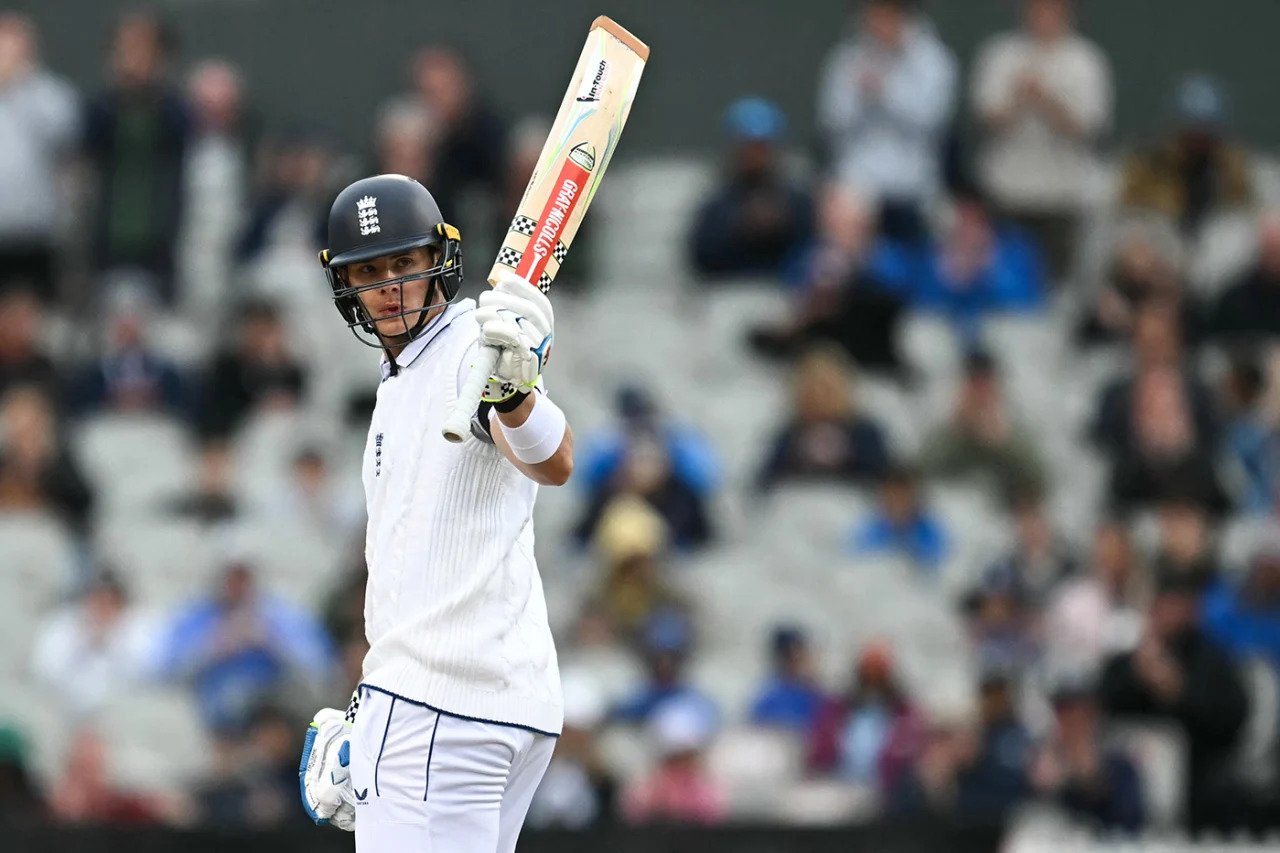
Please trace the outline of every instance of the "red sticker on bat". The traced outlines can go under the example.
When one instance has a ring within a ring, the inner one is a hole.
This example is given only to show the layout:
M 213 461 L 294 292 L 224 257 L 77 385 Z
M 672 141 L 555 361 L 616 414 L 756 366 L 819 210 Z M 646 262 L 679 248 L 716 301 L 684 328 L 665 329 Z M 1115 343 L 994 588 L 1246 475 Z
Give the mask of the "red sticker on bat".
M 571 159 L 566 158 L 533 233 L 516 269 L 517 273 L 528 281 L 536 284 L 561 237 L 565 225 L 587 188 L 590 172 Z

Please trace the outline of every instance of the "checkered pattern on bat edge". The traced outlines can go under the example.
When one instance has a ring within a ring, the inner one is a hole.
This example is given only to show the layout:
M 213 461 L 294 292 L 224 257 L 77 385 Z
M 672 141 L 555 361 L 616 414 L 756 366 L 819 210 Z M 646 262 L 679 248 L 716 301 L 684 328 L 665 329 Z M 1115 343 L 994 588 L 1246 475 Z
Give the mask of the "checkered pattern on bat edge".
M 545 294 L 549 292 L 552 283 L 552 279 L 550 275 L 544 272 L 540 276 L 538 282 L 538 287 L 541 292 Z
M 497 263 L 505 265 L 514 268 L 518 265 L 523 253 L 504 245 L 500 250 L 497 257 Z
M 558 263 L 562 263 L 565 257 L 567 256 L 568 248 L 563 242 L 557 242 L 552 254 L 555 259 Z
M 537 224 L 535 220 L 529 217 L 517 213 L 512 222 L 509 230 L 528 236 L 532 236 Z

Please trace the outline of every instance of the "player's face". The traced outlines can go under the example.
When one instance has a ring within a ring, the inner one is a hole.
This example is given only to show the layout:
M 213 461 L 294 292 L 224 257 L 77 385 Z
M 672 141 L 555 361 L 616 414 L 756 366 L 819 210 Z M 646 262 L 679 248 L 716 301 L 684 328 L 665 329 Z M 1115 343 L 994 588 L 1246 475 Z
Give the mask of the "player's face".
M 358 294 L 366 313 L 373 318 L 376 331 L 382 338 L 394 338 L 405 335 L 417 325 L 422 310 L 427 307 L 428 292 L 431 288 L 429 279 L 423 278 L 377 288 L 371 288 Z M 435 253 L 430 248 L 423 247 L 348 265 L 347 282 L 350 287 L 361 287 L 408 276 L 431 269 L 436 263 Z M 443 309 L 441 304 L 428 309 L 427 320 Z

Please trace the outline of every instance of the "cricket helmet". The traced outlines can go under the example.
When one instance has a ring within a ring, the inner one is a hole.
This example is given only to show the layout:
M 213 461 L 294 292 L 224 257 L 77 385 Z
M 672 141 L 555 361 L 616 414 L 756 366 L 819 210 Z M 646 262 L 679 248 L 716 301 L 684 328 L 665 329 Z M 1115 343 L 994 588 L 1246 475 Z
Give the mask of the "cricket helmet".
M 458 296 L 463 275 L 460 232 L 445 221 L 435 200 L 424 186 L 412 178 L 395 174 L 383 174 L 360 179 L 339 192 L 329 212 L 327 231 L 328 247 L 319 254 L 332 291 L 335 305 L 357 338 L 371 346 L 385 348 L 387 342 L 382 340 L 359 298 L 360 293 L 427 278 L 430 284 L 424 309 L 411 309 L 384 316 L 378 320 L 404 318 L 406 341 L 419 336 L 426 324 L 427 308 L 452 303 Z M 428 270 L 360 286 L 350 286 L 347 275 L 348 265 L 424 247 L 435 249 L 437 263 Z

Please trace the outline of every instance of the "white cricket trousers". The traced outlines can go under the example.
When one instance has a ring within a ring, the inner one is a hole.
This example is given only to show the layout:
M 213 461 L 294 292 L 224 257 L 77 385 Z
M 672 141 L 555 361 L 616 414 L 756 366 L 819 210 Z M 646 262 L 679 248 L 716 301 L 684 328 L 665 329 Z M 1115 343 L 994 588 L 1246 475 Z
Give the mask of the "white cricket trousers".
M 351 734 L 351 777 L 356 799 L 356 853 L 512 853 L 532 798 L 552 757 L 556 738 L 518 727 L 455 716 L 367 686 L 360 686 L 360 703 Z

